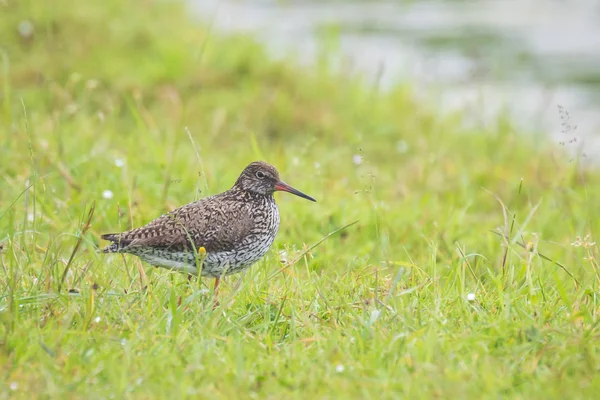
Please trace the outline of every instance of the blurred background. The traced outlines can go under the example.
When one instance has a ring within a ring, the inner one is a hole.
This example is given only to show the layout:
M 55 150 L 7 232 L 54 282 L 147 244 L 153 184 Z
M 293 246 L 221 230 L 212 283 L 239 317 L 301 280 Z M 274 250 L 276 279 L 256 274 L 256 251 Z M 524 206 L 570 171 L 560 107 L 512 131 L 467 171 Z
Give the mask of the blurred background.
M 468 122 L 480 125 L 504 112 L 522 129 L 547 132 L 559 141 L 567 116 L 558 111 L 561 105 L 570 115 L 570 124 L 585 141 L 588 152 L 600 152 L 600 145 L 597 141 L 600 125 L 600 3 L 594 0 L 446 0 L 405 1 L 227 0 L 191 0 L 192 11 L 218 31 L 248 33 L 263 42 L 275 57 L 294 56 L 307 63 L 314 62 L 327 43 L 326 52 L 335 53 L 340 69 L 361 73 L 383 88 L 394 82 L 408 81 L 417 86 L 417 93 L 440 111 L 467 110 Z
M 301 398 L 573 398 L 595 398 L 600 389 L 600 289 L 600 173 L 565 155 L 560 143 L 580 145 L 573 132 L 583 138 L 587 154 L 600 154 L 591 148 L 600 128 L 600 0 L 409 1 L 109 0 L 0 0 L 0 248 L 0 374 L 0 398 L 78 398 Z M 182 205 L 229 188 L 246 164 L 259 158 L 276 165 L 285 181 L 319 200 L 315 203 L 277 194 L 282 223 L 271 252 L 238 283 L 238 277 L 223 281 L 224 309 L 211 313 L 210 280 L 199 282 L 154 268 L 133 257 L 106 257 L 96 251 L 105 244 L 100 234 L 135 228 Z

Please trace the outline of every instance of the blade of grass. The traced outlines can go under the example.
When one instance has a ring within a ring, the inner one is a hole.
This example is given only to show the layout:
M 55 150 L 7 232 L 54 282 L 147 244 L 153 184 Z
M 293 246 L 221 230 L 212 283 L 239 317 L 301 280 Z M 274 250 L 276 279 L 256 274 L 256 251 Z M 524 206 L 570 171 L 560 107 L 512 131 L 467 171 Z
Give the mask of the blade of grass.
M 84 237 L 87 232 L 91 226 L 91 221 L 93 217 L 95 209 L 95 204 L 92 204 L 88 213 L 87 218 L 83 224 L 81 229 L 77 237 L 77 241 L 72 251 L 59 283 L 58 292 L 60 293 L 69 270 L 71 266 L 75 256 L 81 246 Z
M 291 262 L 270 275 L 267 279 L 268 282 L 270 280 L 279 273 L 290 267 L 294 265 L 307 254 L 326 240 L 330 237 L 354 225 L 360 221 L 357 220 L 353 222 L 343 226 L 331 232 L 322 238 L 317 242 L 308 248 L 304 251 L 296 258 Z

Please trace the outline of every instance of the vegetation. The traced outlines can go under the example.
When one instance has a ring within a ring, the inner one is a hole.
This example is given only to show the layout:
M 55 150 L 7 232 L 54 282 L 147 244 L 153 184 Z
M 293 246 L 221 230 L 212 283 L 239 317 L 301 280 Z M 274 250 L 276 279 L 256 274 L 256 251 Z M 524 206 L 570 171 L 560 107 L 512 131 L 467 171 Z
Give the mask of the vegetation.
M 598 245 L 599 174 L 582 170 L 556 143 L 513 129 L 506 119 L 467 130 L 462 115 L 440 116 L 434 108 L 417 103 L 409 85 L 399 85 L 385 93 L 349 74 L 333 72 L 326 56 L 312 68 L 299 68 L 292 60 L 270 61 L 261 47 L 246 37 L 219 37 L 190 20 L 182 6 L 156 0 L 97 2 L 9 0 L 0 3 L 0 49 L 3 65 L 0 89 L 0 245 L 0 398 L 166 398 L 455 398 L 591 398 L 600 389 Z M 318 204 L 277 193 L 283 223 L 272 252 L 244 276 L 232 276 L 221 283 L 221 306 L 212 311 L 211 282 L 152 268 L 133 257 L 97 254 L 101 234 L 140 225 L 175 207 L 230 187 L 247 163 L 261 158 L 277 166 L 286 182 L 318 199 Z M 565 142 L 576 138 L 565 119 Z

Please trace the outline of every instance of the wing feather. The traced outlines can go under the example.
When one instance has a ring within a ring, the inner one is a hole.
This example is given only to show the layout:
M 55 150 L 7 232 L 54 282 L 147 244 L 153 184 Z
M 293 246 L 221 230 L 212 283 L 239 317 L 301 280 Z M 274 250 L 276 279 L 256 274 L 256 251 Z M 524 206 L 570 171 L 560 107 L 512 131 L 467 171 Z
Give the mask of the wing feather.
M 191 243 L 196 249 L 203 247 L 209 252 L 230 250 L 253 229 L 254 223 L 247 206 L 235 200 L 221 199 L 215 202 L 216 196 L 194 202 L 163 215 L 144 226 L 136 229 L 118 234 L 105 234 L 101 238 L 114 242 L 103 251 L 110 252 L 129 252 L 141 247 L 150 247 L 166 249 L 173 251 L 191 251 Z

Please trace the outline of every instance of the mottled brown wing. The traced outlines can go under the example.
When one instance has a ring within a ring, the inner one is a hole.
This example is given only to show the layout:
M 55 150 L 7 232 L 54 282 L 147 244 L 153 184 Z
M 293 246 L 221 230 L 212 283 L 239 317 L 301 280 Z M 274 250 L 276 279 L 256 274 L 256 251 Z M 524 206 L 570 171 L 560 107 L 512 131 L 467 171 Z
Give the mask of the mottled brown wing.
M 197 202 L 181 207 L 154 220 L 145 226 L 111 237 L 104 237 L 118 243 L 120 251 L 137 247 L 150 247 L 168 249 L 174 251 L 190 251 L 190 242 L 194 243 L 196 249 L 203 247 L 209 252 L 230 250 L 250 232 L 254 224 L 247 207 L 242 203 L 228 200 L 213 201 L 213 198 L 206 198 Z

